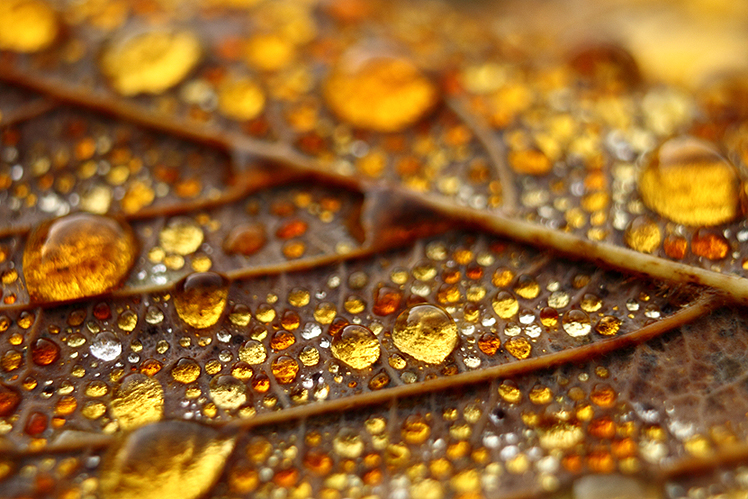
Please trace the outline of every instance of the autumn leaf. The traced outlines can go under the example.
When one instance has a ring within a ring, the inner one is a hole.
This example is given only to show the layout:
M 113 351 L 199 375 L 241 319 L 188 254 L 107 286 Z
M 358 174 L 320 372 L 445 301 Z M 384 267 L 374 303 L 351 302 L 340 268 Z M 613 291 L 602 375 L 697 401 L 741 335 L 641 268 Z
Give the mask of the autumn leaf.
M 385 497 L 423 499 L 497 497 L 742 497 L 747 489 L 745 304 L 748 299 L 745 164 L 748 84 L 743 76 L 706 77 L 742 66 L 733 56 L 745 42 L 746 8 L 707 2 L 581 5 L 569 13 L 567 2 L 500 3 L 254 0 L 6 0 L 0 4 L 0 444 L 0 496 L 16 498 Z

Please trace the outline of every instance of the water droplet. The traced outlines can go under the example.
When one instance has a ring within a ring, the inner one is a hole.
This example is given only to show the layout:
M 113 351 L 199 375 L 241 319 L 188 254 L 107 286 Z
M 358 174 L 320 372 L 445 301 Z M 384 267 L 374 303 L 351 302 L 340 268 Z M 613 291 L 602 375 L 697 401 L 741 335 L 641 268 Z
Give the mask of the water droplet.
M 530 355 L 532 350 L 532 346 L 527 338 L 521 337 L 513 337 L 505 342 L 504 347 L 511 355 L 520 360 L 527 359 Z
M 564 450 L 572 448 L 584 440 L 585 435 L 580 425 L 565 421 L 559 421 L 549 427 L 539 426 L 536 430 L 538 433 L 540 446 L 547 450 L 558 449 Z
M 226 375 L 218 376 L 212 379 L 210 385 L 210 394 L 215 404 L 222 409 L 231 410 L 236 409 L 243 405 L 247 400 L 246 389 L 246 385 L 242 382 L 232 376 Z
M 101 294 L 110 290 L 122 281 L 134 263 L 137 247 L 132 230 L 126 224 L 107 217 L 83 213 L 79 213 L 41 223 L 30 233 L 23 256 L 23 269 L 29 294 L 34 301 L 61 301 Z
M 195 273 L 188 276 L 177 285 L 174 295 L 174 302 L 175 308 L 180 318 L 189 325 L 195 328 L 202 329 L 212 326 L 218 322 L 225 308 L 228 295 L 228 280 L 221 275 L 211 272 Z
M 60 348 L 54 341 L 44 338 L 40 338 L 34 342 L 31 348 L 31 353 L 32 361 L 37 365 L 42 366 L 46 366 L 51 364 L 58 360 L 60 356 Z
M 331 110 L 343 120 L 357 127 L 384 132 L 392 132 L 401 130 L 417 121 L 436 103 L 438 96 L 436 87 L 413 64 L 406 60 L 386 57 L 381 57 L 352 61 L 344 61 L 335 68 L 324 84 L 324 97 Z
M 203 229 L 192 219 L 187 217 L 177 217 L 170 220 L 162 229 L 159 234 L 159 242 L 162 248 L 165 252 L 177 255 L 188 255 L 194 253 L 200 246 L 204 239 Z
M 289 356 L 284 355 L 275 359 L 272 364 L 271 367 L 272 372 L 280 384 L 290 384 L 295 380 L 299 370 L 299 365 L 294 359 Z
M 260 115 L 264 108 L 266 99 L 261 87 L 257 82 L 250 78 L 246 78 L 230 79 L 229 78 L 222 82 L 218 89 L 218 109 L 221 114 L 231 119 L 239 121 L 245 121 L 253 119 Z
M 626 230 L 624 236 L 624 240 L 629 247 L 637 251 L 645 253 L 652 253 L 658 249 L 662 238 L 661 230 L 658 225 L 647 216 L 640 216 L 631 221 Z
M 21 402 L 23 397 L 14 389 L 1 384 L 0 385 L 0 417 L 4 417 L 12 415 Z
M 620 327 L 622 321 L 614 316 L 603 316 L 600 320 L 596 326 L 595 330 L 599 334 L 606 336 L 611 336 L 616 335 Z
M 40 51 L 49 46 L 57 38 L 59 27 L 59 21 L 53 8 L 45 2 L 38 0 L 4 0 L 0 5 L 0 50 L 7 50 L 28 53 Z
M 517 299 L 512 294 L 507 291 L 501 291 L 493 298 L 492 305 L 494 310 L 499 317 L 503 319 L 508 319 L 516 315 L 519 310 L 519 305 Z
M 158 381 L 143 374 L 135 373 L 125 377 L 115 393 L 111 402 L 111 414 L 116 418 L 123 429 L 130 429 L 160 420 L 163 413 L 164 400 L 162 386 Z
M 101 71 L 105 74 L 116 91 L 125 96 L 132 96 L 143 93 L 159 94 L 181 82 L 200 60 L 202 51 L 199 41 L 195 35 L 186 31 L 150 31 L 134 36 L 121 38 L 106 46 L 100 58 Z
M 456 324 L 448 313 L 435 305 L 421 304 L 410 308 L 404 311 L 397 317 L 392 334 L 394 345 L 403 352 L 421 361 L 432 364 L 439 364 L 447 358 L 456 346 L 458 337 Z
M 540 288 L 537 282 L 533 277 L 526 275 L 522 275 L 518 277 L 518 278 L 514 288 L 516 293 L 521 297 L 527 299 L 533 299 L 537 297 L 540 292 Z
M 698 229 L 693 235 L 691 243 L 691 249 L 695 255 L 711 260 L 718 260 L 724 258 L 727 254 L 730 248 L 729 243 L 725 237 L 720 234 L 708 229 Z
M 719 154 L 716 148 L 708 143 L 692 137 L 684 136 L 668 140 L 655 151 L 649 164 L 642 173 L 639 182 L 639 189 L 644 203 L 657 213 L 677 223 L 694 226 L 710 226 L 732 221 L 738 214 L 739 194 L 739 179 L 735 167 Z
M 233 228 L 226 237 L 223 244 L 224 251 L 229 254 L 240 254 L 245 256 L 249 256 L 256 253 L 266 245 L 267 238 L 265 228 L 262 224 L 258 224 L 250 224 L 240 225 Z
M 107 332 L 103 332 L 96 335 L 89 348 L 92 355 L 97 358 L 104 361 L 112 361 L 118 358 L 122 352 L 122 345 L 118 339 L 111 333 Z
M 254 365 L 263 363 L 267 357 L 267 352 L 265 346 L 257 340 L 247 340 L 239 350 L 239 356 L 240 360 L 249 364 Z
M 374 297 L 374 302 L 372 310 L 375 315 L 384 316 L 394 313 L 400 307 L 403 295 L 401 290 L 385 286 L 380 286 L 375 290 Z
M 562 323 L 563 329 L 569 336 L 576 337 L 586 336 L 591 332 L 591 325 L 590 320 L 586 313 L 580 310 L 571 310 L 564 315 Z
M 376 337 L 370 330 L 363 326 L 357 325 L 350 325 L 343 328 L 343 330 L 333 338 L 331 346 L 331 351 L 334 357 L 355 369 L 366 369 L 379 359 L 380 353 L 379 343 Z
M 124 436 L 105 455 L 102 461 L 100 491 L 103 499 L 196 499 L 206 493 L 219 477 L 234 446 L 234 439 L 223 436 L 218 430 L 190 422 L 180 421 L 168 421 L 142 427 Z

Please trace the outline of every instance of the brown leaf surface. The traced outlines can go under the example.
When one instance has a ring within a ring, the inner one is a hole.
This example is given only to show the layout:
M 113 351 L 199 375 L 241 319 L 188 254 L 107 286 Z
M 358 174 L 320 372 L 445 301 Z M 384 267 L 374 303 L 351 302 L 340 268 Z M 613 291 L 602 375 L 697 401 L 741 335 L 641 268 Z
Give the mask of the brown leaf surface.
M 742 66 L 722 53 L 747 43 L 737 26 L 748 14 L 741 6 L 629 2 L 581 3 L 565 13 L 571 2 L 506 4 L 377 1 L 141 0 L 6 0 L 0 8 L 0 413 L 0 496 L 16 498 L 383 497 L 424 499 L 495 497 L 743 497 L 747 488 L 745 303 L 748 299 L 745 161 L 745 78 L 723 77 L 695 89 L 693 79 Z M 713 57 L 683 56 L 675 42 L 685 31 Z M 665 42 L 633 26 L 659 26 L 668 18 Z M 706 17 L 725 31 L 712 32 Z

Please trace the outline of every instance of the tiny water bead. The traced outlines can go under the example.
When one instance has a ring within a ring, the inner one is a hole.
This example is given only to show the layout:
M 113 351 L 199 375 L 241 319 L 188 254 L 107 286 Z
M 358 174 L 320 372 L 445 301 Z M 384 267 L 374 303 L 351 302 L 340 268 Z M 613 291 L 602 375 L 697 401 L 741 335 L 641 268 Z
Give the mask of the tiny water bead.
M 451 316 L 444 310 L 437 306 L 429 304 L 420 304 L 412 307 L 402 312 L 397 318 L 392 333 L 392 338 L 396 347 L 403 352 L 423 362 L 434 364 L 442 363 L 452 352 L 457 344 L 458 336 L 457 326 Z
M 41 223 L 30 233 L 23 255 L 23 270 L 29 294 L 34 302 L 70 300 L 105 293 L 119 284 L 125 277 L 134 263 L 137 251 L 137 244 L 131 228 L 124 223 L 108 217 L 84 213 L 79 213 Z
M 113 88 L 122 95 L 131 96 L 143 93 L 159 94 L 181 82 L 200 60 L 202 51 L 199 40 L 193 33 L 185 31 L 150 31 L 114 41 L 105 48 L 100 59 L 101 71 L 109 80 Z
M 100 492 L 103 499 L 195 499 L 205 494 L 219 477 L 226 461 L 234 446 L 234 439 L 222 435 L 218 430 L 187 421 L 166 421 L 142 427 L 120 438 L 103 458 L 100 483 Z
M 331 351 L 334 357 L 355 369 L 366 369 L 376 362 L 380 356 L 380 351 L 379 342 L 375 335 L 366 327 L 358 325 L 350 325 L 343 328 L 343 330 L 333 338 L 331 346 Z
M 721 155 L 713 145 L 688 135 L 671 139 L 662 144 L 653 154 L 651 159 L 639 178 L 639 191 L 645 204 L 657 213 L 674 222 L 692 226 L 712 226 L 731 221 L 738 215 L 740 182 L 736 168 Z
M 423 116 L 436 104 L 438 97 L 437 89 L 421 72 L 417 67 L 407 60 L 388 57 L 358 59 L 357 61 L 345 60 L 334 69 L 326 81 L 323 90 L 325 99 L 331 110 L 343 120 L 357 127 L 383 132 L 393 132 L 401 130 L 414 123 Z
M 226 305 L 229 288 L 229 282 L 227 278 L 219 274 L 211 272 L 192 273 L 177 284 L 174 295 L 174 305 L 178 315 L 184 322 L 193 327 L 199 329 L 207 328 L 216 324 L 222 315 Z

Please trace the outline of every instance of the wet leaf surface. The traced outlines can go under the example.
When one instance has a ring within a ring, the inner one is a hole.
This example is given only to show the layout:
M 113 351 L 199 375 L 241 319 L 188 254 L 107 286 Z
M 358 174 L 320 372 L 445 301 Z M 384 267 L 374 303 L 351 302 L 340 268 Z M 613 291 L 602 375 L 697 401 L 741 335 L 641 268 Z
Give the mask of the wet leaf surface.
M 577 499 L 742 497 L 747 489 L 745 303 L 748 299 L 745 148 L 747 79 L 736 74 L 685 87 L 677 52 L 665 57 L 627 22 L 662 15 L 635 3 L 622 10 L 618 26 L 583 5 L 559 24 L 556 4 L 505 5 L 361 0 L 302 1 L 206 0 L 173 4 L 166 0 L 8 1 L 0 6 L 0 444 L 0 494 L 4 497 L 120 498 L 143 497 L 391 498 L 572 497 Z M 661 3 L 674 18 L 669 33 L 696 27 L 707 13 L 724 26 L 735 52 L 745 41 L 731 26 L 748 15 L 740 6 L 706 7 L 695 0 L 683 8 Z M 584 42 L 563 32 L 587 18 L 620 39 Z M 716 58 L 715 67 L 739 69 L 729 58 Z M 715 69 L 697 58 L 706 79 Z

